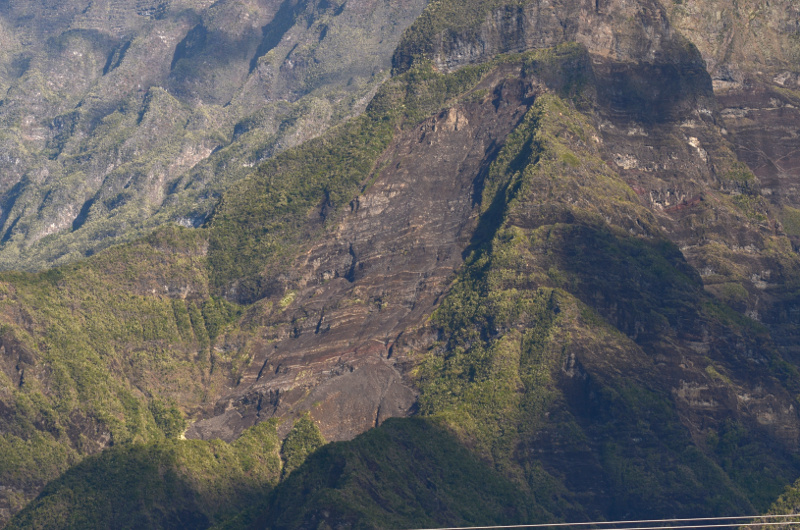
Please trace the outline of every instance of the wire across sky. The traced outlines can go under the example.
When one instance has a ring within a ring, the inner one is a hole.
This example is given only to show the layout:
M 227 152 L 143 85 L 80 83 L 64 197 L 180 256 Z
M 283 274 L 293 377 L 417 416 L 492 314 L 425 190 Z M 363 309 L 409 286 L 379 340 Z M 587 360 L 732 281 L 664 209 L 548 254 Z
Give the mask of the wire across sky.
M 741 516 L 721 517 L 661 519 L 618 521 L 600 521 L 569 523 L 549 523 L 514 525 L 429 528 L 416 530 L 465 530 L 546 529 L 550 528 L 562 530 L 576 529 L 581 530 L 691 530 L 706 528 L 720 529 L 725 528 L 735 528 L 764 527 L 768 528 L 782 526 L 786 528 L 800 529 L 800 514 Z

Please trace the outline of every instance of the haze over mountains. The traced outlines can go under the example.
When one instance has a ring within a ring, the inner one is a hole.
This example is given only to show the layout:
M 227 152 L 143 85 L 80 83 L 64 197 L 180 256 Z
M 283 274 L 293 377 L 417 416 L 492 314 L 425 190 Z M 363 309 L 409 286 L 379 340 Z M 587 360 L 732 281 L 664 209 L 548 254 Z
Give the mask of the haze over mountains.
M 0 279 L 0 514 L 10 527 L 225 528 L 372 528 L 745 514 L 796 509 L 796 488 L 774 503 L 800 475 L 800 255 L 800 150 L 800 8 L 790 1 L 484 0 L 287 2 L 115 2 L 7 3 L 2 7 L 3 123 L 2 260 L 7 269 L 51 269 L 41 272 L 5 272 Z
M 421 11 L 423 1 L 386 2 L 178 1 L 43 1 L 5 2 L 0 8 L 0 88 L 3 94 L 0 121 L 3 126 L 2 194 L 0 263 L 4 269 L 40 269 L 74 260 L 120 241 L 128 241 L 167 221 L 195 227 L 203 223 L 224 189 L 267 157 L 317 135 L 331 125 L 363 109 L 377 85 L 388 76 L 391 54 L 402 32 Z

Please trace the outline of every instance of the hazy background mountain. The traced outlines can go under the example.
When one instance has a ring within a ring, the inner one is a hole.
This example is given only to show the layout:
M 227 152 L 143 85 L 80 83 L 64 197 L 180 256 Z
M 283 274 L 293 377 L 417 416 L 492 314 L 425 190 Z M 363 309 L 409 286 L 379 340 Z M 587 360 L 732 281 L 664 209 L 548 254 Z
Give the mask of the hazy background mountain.
M 224 189 L 274 153 L 320 134 L 324 129 L 363 109 L 375 88 L 388 75 L 391 54 L 403 30 L 416 18 L 425 3 L 421 0 L 390 2 L 267 0 L 175 1 L 169 0 L 4 2 L 0 7 L 0 117 L 2 156 L 0 163 L 0 267 L 7 269 L 37 269 L 71 261 L 120 241 L 128 241 L 167 221 L 197 227 L 206 218 Z

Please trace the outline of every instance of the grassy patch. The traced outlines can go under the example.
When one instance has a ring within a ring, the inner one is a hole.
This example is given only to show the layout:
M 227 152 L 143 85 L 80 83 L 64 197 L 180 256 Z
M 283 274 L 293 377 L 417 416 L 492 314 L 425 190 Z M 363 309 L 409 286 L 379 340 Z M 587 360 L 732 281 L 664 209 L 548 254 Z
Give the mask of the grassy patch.
M 281 450 L 281 454 L 284 461 L 283 473 L 283 477 L 287 476 L 301 465 L 309 455 L 325 444 L 325 441 L 318 427 L 311 418 L 310 415 L 306 414 L 297 420 L 283 442 Z
M 793 208 L 788 206 L 784 206 L 781 215 L 781 220 L 785 231 L 789 236 L 800 237 L 800 209 Z

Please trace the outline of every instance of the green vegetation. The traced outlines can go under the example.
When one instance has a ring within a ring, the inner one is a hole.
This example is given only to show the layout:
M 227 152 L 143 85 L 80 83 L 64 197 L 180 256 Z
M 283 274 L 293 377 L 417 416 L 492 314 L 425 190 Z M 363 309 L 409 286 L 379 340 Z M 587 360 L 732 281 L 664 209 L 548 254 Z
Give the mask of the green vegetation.
M 163 433 L 166 439 L 175 439 L 181 436 L 186 428 L 186 421 L 178 408 L 174 405 L 167 406 L 159 400 L 153 400 L 150 404 L 149 408 L 156 425 Z
M 356 528 L 416 528 L 461 525 L 511 524 L 523 521 L 544 520 L 548 515 L 533 508 L 517 486 L 489 467 L 459 443 L 458 439 L 435 422 L 416 418 L 399 420 L 388 420 L 382 427 L 369 431 L 350 442 L 329 444 L 309 457 L 305 464 L 294 472 L 275 491 L 267 507 L 258 520 L 260 526 L 277 529 L 309 527 L 328 528 L 336 524 L 347 523 Z
M 768 209 L 768 205 L 764 197 L 742 194 L 733 197 L 733 204 L 746 215 L 751 221 L 762 222 L 767 221 L 768 217 L 767 213 Z
M 249 361 L 247 333 L 235 327 L 243 308 L 211 294 L 228 280 L 258 278 L 258 271 L 294 254 L 291 243 L 307 233 L 307 215 L 325 201 L 331 214 L 355 196 L 398 125 L 434 114 L 480 80 L 487 69 L 466 70 L 458 76 L 441 76 L 423 67 L 386 85 L 364 118 L 356 119 L 323 139 L 269 161 L 261 171 L 225 197 L 209 230 L 190 230 L 167 226 L 141 241 L 101 252 L 84 262 L 37 274 L 7 273 L 0 278 L 0 315 L 5 325 L 6 351 L 19 353 L 27 361 L 23 384 L 22 372 L 2 372 L 8 392 L 0 398 L 8 412 L 2 421 L 0 482 L 8 486 L 3 495 L 15 512 L 42 487 L 87 455 L 113 445 L 139 444 L 179 436 L 187 423 L 182 413 L 214 400 L 217 390 L 234 380 Z M 221 336 L 236 337 L 240 347 L 233 350 L 213 348 Z M 281 183 L 269 186 L 273 168 L 295 168 L 281 173 Z M 302 451 L 291 452 L 294 467 L 302 460 Z M 285 203 L 273 204 L 273 199 L 282 193 Z M 274 239 L 260 234 L 274 232 Z M 276 245 L 287 250 L 275 253 Z M 46 365 L 45 374 L 36 370 Z
M 744 187 L 741 191 L 743 192 L 750 191 L 749 187 L 753 186 L 757 183 L 757 179 L 747 165 L 741 162 L 736 162 L 729 171 L 724 174 L 723 181 L 728 181 Z
M 794 389 L 798 371 L 775 354 L 766 328 L 712 298 L 703 290 L 703 283 L 634 192 L 601 156 L 597 131 L 586 113 L 594 101 L 585 51 L 577 44 L 501 58 L 448 75 L 437 73 L 428 56 L 437 35 L 453 30 L 468 36 L 491 9 L 519 2 L 443 0 L 432 3 L 399 50 L 398 76 L 383 85 L 364 114 L 295 149 L 272 158 L 225 193 L 206 230 L 162 229 L 144 241 L 98 254 L 86 262 L 39 274 L 9 273 L 0 278 L 0 311 L 3 346 L 25 369 L 3 367 L 0 424 L 0 482 L 11 485 L 5 498 L 18 509 L 45 481 L 56 479 L 13 523 L 20 526 L 44 526 L 60 520 L 71 526 L 158 527 L 328 527 L 328 520 L 360 527 L 405 527 L 533 522 L 560 519 L 742 513 L 764 508 L 800 470 L 798 458 L 774 447 L 758 422 L 731 421 L 691 431 L 685 426 L 692 407 L 678 403 L 686 382 L 675 367 L 706 346 L 701 365 L 686 373 L 702 382 L 715 402 L 732 401 L 743 371 L 763 369 L 764 382 Z M 185 412 L 209 406 L 248 362 L 248 341 L 264 338 L 254 318 L 241 325 L 246 304 L 270 295 L 269 310 L 284 311 L 296 301 L 296 291 L 275 292 L 269 282 L 287 268 L 386 167 L 381 158 L 400 132 L 460 101 L 477 101 L 475 87 L 498 65 L 546 81 L 553 91 L 539 95 L 483 176 L 478 226 L 462 267 L 428 324 L 439 341 L 413 357 L 420 418 L 390 421 L 351 442 L 327 445 L 309 415 L 298 418 L 280 448 L 274 423 L 257 425 L 232 444 L 178 440 L 186 425 Z M 765 205 L 755 193 L 741 193 L 725 204 L 760 222 Z M 749 291 L 730 277 L 718 289 L 726 303 L 745 303 Z M 751 175 L 736 167 L 726 179 L 750 190 Z M 154 91 L 150 102 L 183 111 L 168 95 Z M 724 251 L 709 245 L 709 258 L 728 264 Z M 739 351 L 759 352 L 758 363 L 748 364 Z
M 264 498 L 278 481 L 281 465 L 278 449 L 279 441 L 274 422 L 266 422 L 245 431 L 241 437 L 230 445 L 220 441 L 163 441 L 114 447 L 85 460 L 48 485 L 35 501 L 13 519 L 7 528 L 112 528 L 129 529 L 206 528 L 234 515 Z
M 759 512 L 765 511 L 797 473 L 795 469 L 796 461 L 791 461 L 792 467 L 791 471 L 784 468 L 781 462 L 782 450 L 778 449 L 774 454 L 764 454 L 764 444 L 754 432 L 752 427 L 734 419 L 728 419 L 707 436 L 707 443 L 713 457 L 732 480 L 738 484 Z
M 331 215 L 356 195 L 397 126 L 435 113 L 480 81 L 487 68 L 468 69 L 456 76 L 441 76 L 425 66 L 389 83 L 373 103 L 367 115 L 298 150 L 281 155 L 225 197 L 209 231 L 164 227 L 144 240 L 101 252 L 84 262 L 37 274 L 7 273 L 0 277 L 0 314 L 6 351 L 26 360 L 23 368 L 2 371 L 3 385 L 10 390 L 0 397 L 5 413 L 2 419 L 0 482 L 7 486 L 2 495 L 16 512 L 43 486 L 86 456 L 105 448 L 175 438 L 185 429 L 184 413 L 214 401 L 219 390 L 232 382 L 249 362 L 248 332 L 237 327 L 243 308 L 211 294 L 227 281 L 258 279 L 258 271 L 293 256 L 298 247 L 289 246 L 308 232 L 308 216 L 324 201 Z M 270 188 L 271 168 L 295 168 L 281 173 L 281 181 Z M 214 347 L 224 337 L 234 337 L 239 347 L 232 349 Z M 302 452 L 290 451 L 294 467 L 302 460 Z M 273 199 L 282 193 L 286 203 L 273 204 Z M 260 235 L 272 230 L 274 239 Z M 275 253 L 276 245 L 287 250 Z
M 795 514 L 800 511 L 800 480 L 791 485 L 787 486 L 784 492 L 773 504 L 767 513 L 771 514 L 786 515 Z M 783 519 L 786 523 L 793 522 L 800 522 L 800 518 L 796 519 Z
M 281 454 L 284 461 L 283 472 L 284 478 L 301 466 L 308 456 L 325 444 L 325 440 L 316 424 L 307 413 L 295 421 L 291 430 L 282 443 Z
M 3 365 L 0 405 L 5 412 L 0 420 L 0 481 L 7 487 L 2 493 L 16 512 L 47 483 L 88 455 L 112 445 L 117 446 L 178 438 L 187 427 L 184 413 L 213 398 L 215 388 L 237 376 L 234 371 L 244 365 L 239 351 L 208 353 L 213 342 L 239 314 L 238 306 L 209 297 L 203 232 L 169 227 L 138 243 L 106 251 L 85 262 L 38 274 L 6 273 L 0 277 L 0 318 L 4 324 L 0 336 L 7 357 L 21 359 L 16 365 Z
M 800 209 L 793 208 L 788 206 L 784 206 L 781 215 L 781 220 L 785 231 L 789 236 L 800 237 Z

